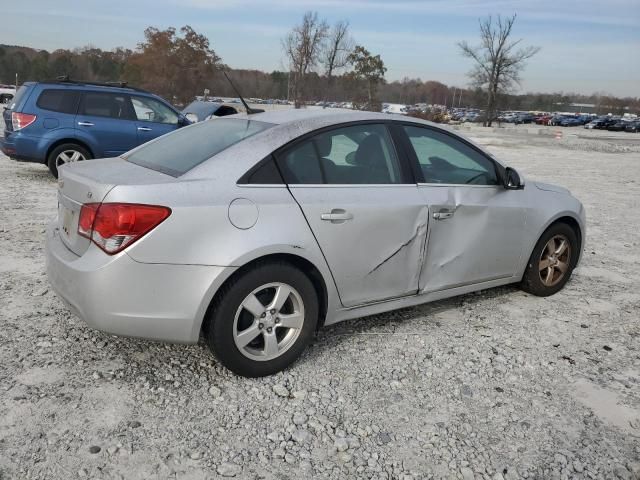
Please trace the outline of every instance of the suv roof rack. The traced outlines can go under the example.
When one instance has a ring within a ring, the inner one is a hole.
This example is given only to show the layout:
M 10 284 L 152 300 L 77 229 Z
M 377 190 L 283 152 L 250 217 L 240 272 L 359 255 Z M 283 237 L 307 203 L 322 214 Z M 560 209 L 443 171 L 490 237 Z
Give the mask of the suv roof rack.
M 59 83 L 75 85 L 84 85 L 104 87 L 119 88 L 124 88 L 136 91 L 145 93 L 149 93 L 148 91 L 140 88 L 130 86 L 125 82 L 121 81 L 105 82 L 94 82 L 80 81 L 72 80 L 67 74 L 62 76 L 58 76 L 55 81 L 45 82 L 48 83 Z

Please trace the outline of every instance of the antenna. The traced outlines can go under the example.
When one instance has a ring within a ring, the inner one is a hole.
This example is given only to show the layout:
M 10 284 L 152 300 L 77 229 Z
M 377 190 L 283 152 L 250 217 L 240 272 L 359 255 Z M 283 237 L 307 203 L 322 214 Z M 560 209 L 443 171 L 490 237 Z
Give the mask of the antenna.
M 254 109 L 250 108 L 236 87 L 231 80 L 226 71 L 223 71 L 223 73 L 244 106 L 248 115 L 251 114 L 260 113 L 265 111 L 261 109 Z

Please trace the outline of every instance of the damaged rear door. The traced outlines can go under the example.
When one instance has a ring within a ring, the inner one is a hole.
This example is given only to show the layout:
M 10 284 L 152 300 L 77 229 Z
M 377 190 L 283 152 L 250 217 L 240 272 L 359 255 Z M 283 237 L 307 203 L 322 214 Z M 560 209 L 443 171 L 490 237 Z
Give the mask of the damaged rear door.
M 426 257 L 420 277 L 419 291 L 430 292 L 514 276 L 521 262 L 526 211 L 523 205 L 523 192 L 518 190 L 506 190 L 501 184 L 495 162 L 471 145 L 445 132 L 431 128 L 405 125 L 403 129 L 407 135 L 423 178 L 418 188 L 430 212 Z
M 333 274 L 343 306 L 348 307 L 417 293 L 420 269 L 425 245 L 428 209 L 415 184 L 411 182 L 406 162 L 397 153 L 386 126 L 382 124 L 364 123 L 345 126 L 323 131 L 303 139 L 278 156 L 278 163 L 292 194 L 300 206 L 315 236 Z

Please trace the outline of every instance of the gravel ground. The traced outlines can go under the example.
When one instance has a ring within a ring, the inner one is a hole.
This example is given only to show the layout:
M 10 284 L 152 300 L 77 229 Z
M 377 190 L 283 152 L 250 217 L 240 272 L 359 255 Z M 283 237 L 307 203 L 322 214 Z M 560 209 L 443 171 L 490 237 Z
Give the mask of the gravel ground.
M 493 133 L 472 129 L 469 134 L 531 178 L 565 185 L 586 204 L 589 226 L 584 260 L 565 290 L 550 298 L 536 298 L 510 286 L 341 324 L 323 330 L 296 366 L 274 377 L 250 380 L 234 376 L 217 364 L 204 345 L 170 345 L 113 337 L 88 328 L 65 308 L 48 286 L 44 271 L 43 242 L 45 224 L 56 214 L 55 183 L 44 166 L 14 162 L 0 155 L 0 479 L 207 479 L 223 477 L 250 479 L 349 478 L 403 479 L 640 478 L 640 169 L 640 137 L 627 134 L 580 139 L 567 128 L 563 138 Z

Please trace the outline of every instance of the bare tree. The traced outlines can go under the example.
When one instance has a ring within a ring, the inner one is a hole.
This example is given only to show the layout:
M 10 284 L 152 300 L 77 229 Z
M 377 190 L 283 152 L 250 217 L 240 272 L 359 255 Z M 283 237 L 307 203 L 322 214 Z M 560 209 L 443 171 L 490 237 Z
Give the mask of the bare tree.
M 292 91 L 295 107 L 300 108 L 302 104 L 302 96 L 304 93 L 304 86 L 307 75 L 318 63 L 320 56 L 323 43 L 327 35 L 328 25 L 324 20 L 319 20 L 317 12 L 307 12 L 304 16 L 301 24 L 294 27 L 290 33 L 282 41 L 284 51 L 288 59 L 293 76 L 292 81 Z
M 479 46 L 471 46 L 466 42 L 458 43 L 463 55 L 474 60 L 476 65 L 469 74 L 474 86 L 486 88 L 487 96 L 484 126 L 491 126 L 493 120 L 496 115 L 496 101 L 499 93 L 506 91 L 514 85 L 520 83 L 520 74 L 525 66 L 525 62 L 539 51 L 539 47 L 531 47 L 517 48 L 522 40 L 511 41 L 510 38 L 516 18 L 516 14 L 507 18 L 502 18 L 499 14 L 495 22 L 491 16 L 480 20 L 480 27 L 481 41 Z
M 327 82 L 327 95 L 333 84 L 334 74 L 343 69 L 349 65 L 349 56 L 352 52 L 354 47 L 354 43 L 349 33 L 349 25 L 348 21 L 340 20 L 333 26 L 328 34 L 327 39 L 320 57 L 320 61 L 324 66 L 325 75 Z

